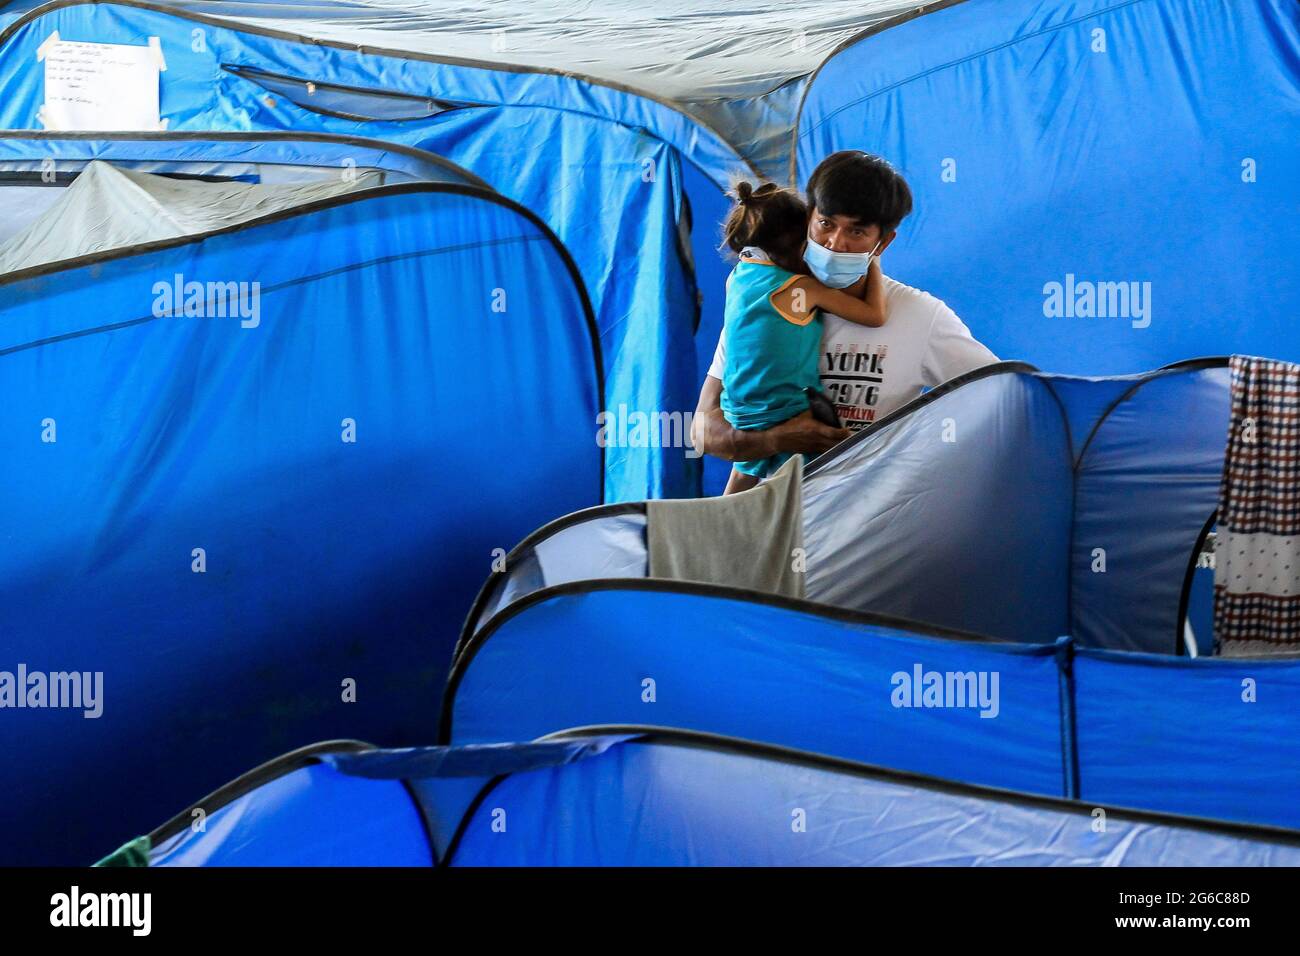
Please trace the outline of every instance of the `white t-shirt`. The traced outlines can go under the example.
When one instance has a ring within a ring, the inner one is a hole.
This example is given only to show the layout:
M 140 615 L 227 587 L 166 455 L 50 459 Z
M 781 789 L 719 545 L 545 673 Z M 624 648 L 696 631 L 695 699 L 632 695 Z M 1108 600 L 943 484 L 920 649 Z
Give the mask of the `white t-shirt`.
M 884 281 L 887 306 L 887 323 L 878 329 L 856 324 L 830 314 L 824 314 L 820 372 L 822 388 L 835 404 L 846 427 L 858 431 L 918 396 L 927 387 L 932 387 L 971 370 L 999 361 L 994 354 L 971 336 L 970 331 L 944 302 L 927 293 L 886 277 Z M 721 336 L 708 374 L 722 381 L 725 367 L 725 331 Z

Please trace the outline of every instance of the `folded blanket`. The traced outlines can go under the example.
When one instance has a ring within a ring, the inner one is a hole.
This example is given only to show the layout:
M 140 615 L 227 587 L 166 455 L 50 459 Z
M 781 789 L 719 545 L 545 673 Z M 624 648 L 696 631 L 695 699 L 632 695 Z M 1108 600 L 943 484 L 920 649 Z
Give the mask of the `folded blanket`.
M 1231 360 L 1232 414 L 1218 512 L 1218 540 L 1216 549 L 1214 625 L 1217 652 L 1225 657 L 1300 652 L 1300 365 L 1235 355 Z
M 755 489 L 723 497 L 647 502 L 647 540 L 650 577 L 692 581 L 746 588 L 794 597 L 804 597 L 804 578 L 802 556 L 802 456 L 795 455 L 778 471 Z

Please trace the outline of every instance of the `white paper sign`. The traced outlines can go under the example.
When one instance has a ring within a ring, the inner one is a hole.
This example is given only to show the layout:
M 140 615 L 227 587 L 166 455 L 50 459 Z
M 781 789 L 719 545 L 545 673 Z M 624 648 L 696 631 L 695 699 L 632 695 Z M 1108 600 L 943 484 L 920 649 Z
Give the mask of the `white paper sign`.
M 39 117 L 47 130 L 72 131 L 140 131 L 161 129 L 159 98 L 159 73 L 166 68 L 157 38 L 151 38 L 148 46 L 63 41 L 54 32 L 36 54 L 44 61 L 45 81 L 45 102 Z

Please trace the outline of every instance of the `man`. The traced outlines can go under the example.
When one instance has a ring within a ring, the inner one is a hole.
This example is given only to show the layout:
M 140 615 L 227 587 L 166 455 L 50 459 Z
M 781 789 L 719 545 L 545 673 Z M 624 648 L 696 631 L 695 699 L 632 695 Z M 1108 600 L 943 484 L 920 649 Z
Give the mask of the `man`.
M 918 396 L 923 390 L 998 359 L 972 336 L 960 319 L 940 299 L 884 276 L 888 320 L 881 329 L 858 325 L 830 314 L 824 315 L 820 375 L 823 390 L 834 403 L 846 428 L 838 429 L 819 423 L 807 412 L 766 430 L 736 430 L 727 421 L 720 408 L 725 357 L 725 333 L 721 337 L 700 394 L 691 434 L 697 450 L 731 461 L 755 460 L 783 452 L 817 455 Z M 805 188 L 810 212 L 807 240 L 835 253 L 883 253 L 895 238 L 898 225 L 912 210 L 911 192 L 902 176 L 882 159 L 859 151 L 842 151 L 831 155 L 815 169 Z M 843 291 L 862 297 L 866 283 L 865 259 L 862 274 Z

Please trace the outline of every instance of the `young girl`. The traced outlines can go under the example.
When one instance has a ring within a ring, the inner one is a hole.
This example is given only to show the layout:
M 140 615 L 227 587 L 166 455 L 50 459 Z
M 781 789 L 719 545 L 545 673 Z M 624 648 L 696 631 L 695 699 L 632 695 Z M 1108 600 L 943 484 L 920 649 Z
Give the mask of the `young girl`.
M 868 271 L 865 300 L 826 286 L 809 275 L 802 257 L 808 229 L 808 210 L 796 193 L 767 182 L 755 189 L 749 182 L 740 182 L 735 189 L 737 202 L 724 225 L 724 243 L 740 257 L 728 280 L 724 316 L 726 354 L 721 407 L 728 422 L 737 429 L 766 429 L 810 409 L 805 387 L 818 389 L 821 325 L 816 310 L 821 309 L 862 325 L 881 327 L 886 321 L 883 282 L 874 257 Z M 748 490 L 783 464 L 791 456 L 785 453 L 758 460 L 735 463 L 725 494 Z

